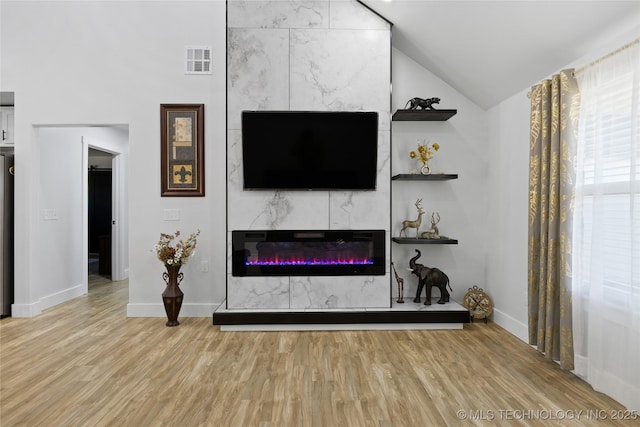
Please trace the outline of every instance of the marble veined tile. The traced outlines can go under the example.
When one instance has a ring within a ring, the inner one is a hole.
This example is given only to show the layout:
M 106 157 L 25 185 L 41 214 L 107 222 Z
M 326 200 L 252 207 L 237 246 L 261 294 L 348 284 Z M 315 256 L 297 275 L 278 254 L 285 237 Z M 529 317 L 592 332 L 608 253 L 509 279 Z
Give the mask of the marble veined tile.
M 330 308 L 389 307 L 389 283 L 390 278 L 388 274 L 383 276 L 306 276 L 291 277 L 291 308 L 304 309 Z
M 374 192 L 332 192 L 330 201 L 331 215 L 330 221 L 331 229 L 378 229 L 389 230 L 390 225 L 389 200 L 390 193 L 377 190 Z
M 390 24 L 382 18 L 363 5 L 354 0 L 330 0 L 330 19 L 329 24 L 330 28 L 351 29 L 367 29 L 390 30 Z
M 242 229 L 251 230 L 302 229 L 329 229 L 328 205 L 330 196 L 325 192 L 263 191 L 239 191 L 235 192 L 229 191 L 228 200 L 228 230 L 235 230 Z
M 289 308 L 289 277 L 235 277 L 228 274 L 227 287 L 227 304 L 230 309 L 239 308 Z
M 390 195 L 389 144 L 390 136 L 390 25 L 354 0 L 228 0 L 227 83 L 228 138 L 227 143 L 227 230 L 229 246 L 233 229 L 338 229 L 362 228 L 386 230 L 386 258 L 389 265 L 390 249 L 389 213 Z M 379 115 L 380 144 L 377 190 L 369 192 L 334 192 L 246 191 L 242 190 L 241 115 L 242 110 L 378 111 Z M 227 303 L 231 309 L 266 309 L 383 308 L 389 305 L 391 277 L 389 270 L 385 276 L 299 277 L 234 277 L 228 274 Z
M 230 190 L 241 191 L 243 186 L 242 163 L 242 138 L 241 131 L 236 129 L 229 129 L 227 132 L 227 185 Z
M 332 229 L 383 229 L 388 230 L 390 226 L 390 169 L 389 158 L 390 152 L 388 131 L 379 132 L 378 153 L 378 171 L 375 191 L 332 191 L 330 195 L 330 221 Z
M 329 0 L 230 0 L 227 5 L 228 15 L 228 28 L 327 28 L 329 23 Z
M 389 35 L 387 31 L 369 30 L 291 30 L 290 77 L 290 104 L 292 110 L 359 111 L 378 111 L 380 115 L 380 129 L 388 129 L 390 86 L 390 50 Z
M 289 30 L 273 29 L 266 30 L 260 29 L 228 29 L 227 49 L 228 60 L 227 69 L 227 109 L 228 121 L 227 128 L 232 129 L 241 129 L 241 111 L 246 110 L 289 110 Z

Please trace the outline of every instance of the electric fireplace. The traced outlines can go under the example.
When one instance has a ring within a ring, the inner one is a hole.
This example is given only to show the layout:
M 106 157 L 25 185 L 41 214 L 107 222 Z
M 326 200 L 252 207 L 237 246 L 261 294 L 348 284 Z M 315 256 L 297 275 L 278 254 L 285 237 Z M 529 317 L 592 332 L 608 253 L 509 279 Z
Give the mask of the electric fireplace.
M 385 234 L 384 230 L 268 230 L 264 231 L 232 231 L 232 276 L 331 276 L 354 275 L 385 275 Z

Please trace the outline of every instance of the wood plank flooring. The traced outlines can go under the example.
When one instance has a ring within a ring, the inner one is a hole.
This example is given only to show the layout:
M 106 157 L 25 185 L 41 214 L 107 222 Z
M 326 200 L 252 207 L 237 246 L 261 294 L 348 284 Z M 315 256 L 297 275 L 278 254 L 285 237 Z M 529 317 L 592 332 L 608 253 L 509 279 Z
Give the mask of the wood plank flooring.
M 617 422 L 609 418 L 625 408 L 564 370 L 494 324 L 475 323 L 453 331 L 224 332 L 211 325 L 211 318 L 180 318 L 181 326 L 166 328 L 164 318 L 127 318 L 128 282 L 103 282 L 92 286 L 89 294 L 50 309 L 34 319 L 3 319 L 0 323 L 0 426 L 395 426 L 638 425 L 640 420 Z

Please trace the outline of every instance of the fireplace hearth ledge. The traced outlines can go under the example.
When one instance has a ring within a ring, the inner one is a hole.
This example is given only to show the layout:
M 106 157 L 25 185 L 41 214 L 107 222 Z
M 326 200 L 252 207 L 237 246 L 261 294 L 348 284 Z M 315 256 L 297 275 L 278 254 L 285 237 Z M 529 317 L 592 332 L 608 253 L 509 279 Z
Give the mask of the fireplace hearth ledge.
M 410 300 L 398 305 L 394 300 L 389 308 L 282 309 L 227 309 L 224 302 L 213 312 L 213 325 L 219 325 L 221 331 L 295 331 L 324 330 L 403 330 L 426 329 L 462 329 L 464 324 L 470 322 L 469 311 L 454 301 L 439 306 L 435 297 L 431 306 L 415 303 Z

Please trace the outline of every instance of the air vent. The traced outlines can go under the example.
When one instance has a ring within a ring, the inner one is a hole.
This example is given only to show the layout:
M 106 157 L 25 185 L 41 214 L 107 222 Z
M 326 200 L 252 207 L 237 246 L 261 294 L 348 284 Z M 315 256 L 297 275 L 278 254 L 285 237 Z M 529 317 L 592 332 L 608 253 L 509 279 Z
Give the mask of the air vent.
M 211 74 L 211 47 L 195 46 L 186 46 L 186 53 L 185 74 Z

